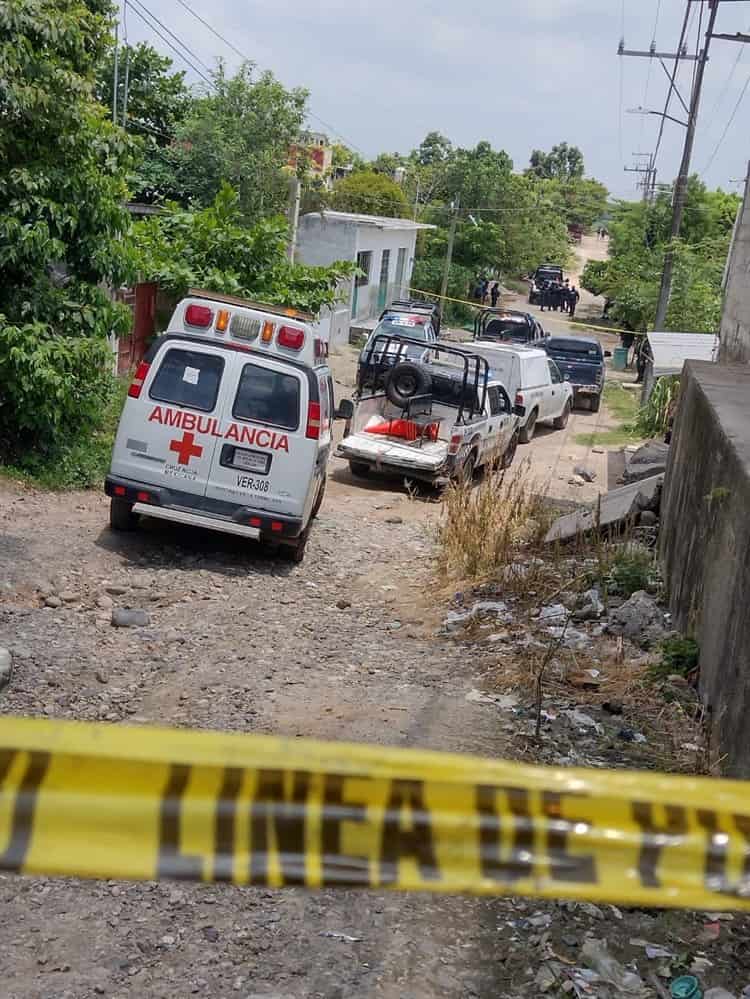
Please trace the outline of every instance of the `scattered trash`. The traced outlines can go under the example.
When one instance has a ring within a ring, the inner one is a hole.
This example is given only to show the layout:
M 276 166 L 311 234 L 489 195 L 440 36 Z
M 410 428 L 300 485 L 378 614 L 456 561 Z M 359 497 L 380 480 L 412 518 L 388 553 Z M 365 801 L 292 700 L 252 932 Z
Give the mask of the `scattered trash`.
M 647 743 L 647 738 L 643 734 L 627 728 L 623 728 L 617 733 L 619 738 L 620 738 L 627 742 L 636 743 Z
M 539 621 L 550 621 L 560 619 L 565 619 L 568 615 L 568 609 L 562 604 L 558 603 L 541 608 L 539 615 Z
M 136 608 L 132 609 L 118 608 L 114 608 L 111 617 L 111 624 L 115 627 L 143 627 L 149 625 L 149 617 L 145 610 Z
M 562 639 L 562 643 L 566 648 L 575 649 L 583 649 L 591 645 L 590 637 L 582 632 L 570 627 L 565 628 L 564 626 L 553 625 L 547 628 L 548 633 L 555 639 Z
M 702 929 L 697 938 L 697 942 L 701 944 L 707 944 L 713 942 L 719 938 L 721 930 L 721 924 L 717 921 L 712 921 L 704 924 Z
M 601 725 L 593 718 L 577 709 L 569 709 L 564 712 L 567 718 L 575 725 L 581 727 L 589 727 L 594 728 L 597 733 L 601 733 L 602 729 Z
M 349 943 L 362 942 L 363 938 L 352 936 L 342 932 L 332 931 L 320 931 L 318 934 L 319 936 L 338 940 Z
M 514 708 L 518 705 L 518 699 L 516 695 L 512 694 L 491 694 L 474 688 L 465 695 L 465 701 L 481 703 L 492 704 L 504 710 L 510 710 Z
M 737 999 L 734 995 L 726 990 L 722 987 L 715 987 L 705 991 L 703 999 Z
M 598 669 L 586 669 L 579 672 L 568 674 L 566 678 L 571 685 L 582 689 L 597 689 L 601 686 L 603 679 Z
M 646 944 L 645 949 L 647 957 L 652 960 L 665 958 L 670 959 L 675 956 L 673 952 L 662 946 L 650 944 Z
M 618 701 L 607 701 L 602 704 L 602 710 L 611 715 L 622 715 L 623 711 L 623 704 Z
M 9 684 L 12 676 L 12 660 L 10 652 L 6 649 L 0 647 L 0 689 Z
M 574 620 L 580 621 L 597 620 L 604 612 L 604 605 L 600 598 L 598 589 L 594 587 L 584 592 L 579 599 L 578 606 L 573 615 Z
M 663 637 L 666 631 L 663 613 L 652 596 L 642 589 L 634 593 L 626 602 L 611 611 L 609 619 L 609 630 L 628 638 L 644 648 Z
M 671 982 L 670 992 L 672 999 L 703 999 L 703 994 L 700 988 L 700 984 L 697 978 L 691 975 L 681 976 Z
M 643 981 L 637 973 L 628 970 L 608 952 L 606 941 L 589 938 L 583 943 L 581 954 L 587 965 L 599 974 L 604 981 L 614 986 L 625 995 L 629 996 L 646 997 L 648 993 Z
M 470 609 L 461 612 L 455 611 L 449 611 L 443 622 L 443 627 L 446 632 L 451 633 L 462 629 L 469 622 L 481 616 L 494 616 L 498 619 L 510 620 L 507 606 L 504 602 L 490 601 L 477 601 Z

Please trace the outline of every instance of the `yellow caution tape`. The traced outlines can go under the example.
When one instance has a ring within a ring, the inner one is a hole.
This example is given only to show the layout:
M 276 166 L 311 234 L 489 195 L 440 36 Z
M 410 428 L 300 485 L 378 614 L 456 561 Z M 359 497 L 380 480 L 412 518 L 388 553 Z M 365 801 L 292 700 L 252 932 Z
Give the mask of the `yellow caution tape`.
M 432 298 L 459 303 L 469 306 L 476 309 L 482 310 L 489 307 L 486 305 L 481 303 L 444 296 L 437 293 L 428 291 L 421 289 L 410 287 L 408 291 L 429 296 Z
M 0 722 L 0 869 L 30 874 L 139 879 L 172 878 L 276 886 L 387 888 L 597 900 L 637 905 L 750 909 L 750 786 L 742 782 L 638 772 L 548 768 L 431 752 L 220 733 L 6 718 Z

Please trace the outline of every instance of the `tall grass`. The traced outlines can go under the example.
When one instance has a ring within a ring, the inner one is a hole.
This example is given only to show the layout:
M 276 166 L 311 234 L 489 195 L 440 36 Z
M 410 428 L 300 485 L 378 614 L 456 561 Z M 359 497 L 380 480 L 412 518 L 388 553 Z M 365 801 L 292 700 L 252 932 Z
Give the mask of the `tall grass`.
M 462 483 L 449 485 L 445 495 L 442 519 L 437 532 L 437 567 L 439 575 L 446 581 L 481 582 L 495 577 L 518 560 L 519 556 L 540 543 L 550 523 L 551 514 L 542 494 L 528 474 L 528 462 L 523 462 L 512 471 L 493 473 L 487 472 L 478 486 Z

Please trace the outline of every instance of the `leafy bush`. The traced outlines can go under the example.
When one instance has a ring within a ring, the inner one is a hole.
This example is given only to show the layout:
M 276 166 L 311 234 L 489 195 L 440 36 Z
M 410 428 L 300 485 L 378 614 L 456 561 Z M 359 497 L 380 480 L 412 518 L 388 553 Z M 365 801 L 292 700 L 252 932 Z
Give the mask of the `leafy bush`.
M 599 554 L 599 564 L 596 572 L 591 575 L 589 582 L 598 584 L 606 593 L 622 595 L 629 598 L 634 593 L 641 590 L 656 590 L 658 583 L 658 575 L 653 553 L 647 549 L 635 544 L 619 544 L 614 546 L 605 545 Z
M 638 410 L 632 428 L 644 437 L 653 437 L 662 435 L 667 431 L 670 417 L 679 397 L 680 379 L 677 375 L 661 377 L 657 381 L 646 405 Z
M 111 379 L 98 416 L 98 425 L 96 429 L 87 429 L 58 441 L 43 451 L 37 450 L 20 452 L 14 462 L 2 466 L 3 474 L 28 480 L 41 487 L 51 489 L 91 488 L 101 486 L 109 467 L 116 430 L 128 388 L 129 379 L 117 380 Z
M 694 639 L 683 636 L 675 636 L 665 640 L 662 644 L 662 655 L 660 660 L 650 668 L 650 675 L 655 679 L 661 679 L 674 674 L 686 676 L 698 667 L 700 648 Z
M 169 205 L 163 214 L 151 217 L 135 226 L 133 237 L 138 268 L 143 280 L 157 281 L 164 290 L 180 297 L 192 286 L 210 289 L 219 293 L 244 296 L 317 314 L 324 305 L 332 305 L 338 300 L 340 283 L 353 275 L 356 266 L 350 262 L 339 262 L 327 267 L 314 267 L 290 263 L 286 256 L 288 224 L 281 216 L 265 219 L 249 227 L 243 224 L 238 194 L 225 183 L 210 207 L 196 211 L 181 210 L 177 205 Z

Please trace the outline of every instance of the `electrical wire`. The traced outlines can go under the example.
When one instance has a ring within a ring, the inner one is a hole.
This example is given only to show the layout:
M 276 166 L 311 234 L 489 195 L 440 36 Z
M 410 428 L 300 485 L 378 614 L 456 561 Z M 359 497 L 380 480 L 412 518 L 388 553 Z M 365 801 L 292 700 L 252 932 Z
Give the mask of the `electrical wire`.
M 189 4 L 184 0 L 177 0 L 177 2 L 238 56 L 246 62 L 254 62 L 249 56 L 241 51 L 230 41 L 219 32 Z M 306 113 L 308 118 L 312 118 L 325 128 L 344 142 L 347 147 L 356 151 L 366 158 L 367 154 L 352 142 L 332 125 L 308 109 Z
M 621 165 L 624 165 L 623 144 L 623 127 L 624 105 L 623 93 L 624 89 L 624 61 L 622 55 L 619 60 L 619 105 L 618 128 L 618 144 L 619 158 Z M 624 45 L 625 31 L 625 0 L 621 0 L 621 41 Z
M 640 106 L 644 108 L 648 107 L 648 96 L 654 57 L 653 56 L 649 59 L 645 83 L 643 100 Z M 657 0 L 656 10 L 654 24 L 652 32 L 652 46 L 655 47 L 661 7 L 661 0 Z M 641 125 L 639 137 L 639 149 L 641 147 L 646 121 L 646 116 L 644 115 L 641 120 Z
M 662 115 L 656 144 L 652 159 L 652 168 L 655 168 L 663 136 L 672 95 L 675 89 L 675 82 L 679 68 L 681 52 L 695 9 L 692 5 L 693 0 L 688 0 L 679 41 L 675 53 L 675 58 L 664 108 Z
M 709 170 L 732 124 L 741 104 L 750 85 L 750 76 L 748 76 L 728 121 L 706 165 L 700 173 L 701 177 Z
M 211 87 L 215 88 L 214 83 L 206 73 L 211 74 L 211 70 L 198 56 L 155 16 L 140 0 L 128 0 L 133 10 L 140 18 L 166 44 L 202 79 Z M 191 58 L 189 58 L 181 51 L 151 22 L 154 22 L 162 27 L 175 41 L 179 45 L 185 50 Z M 199 63 L 207 73 L 200 71 L 191 59 Z

